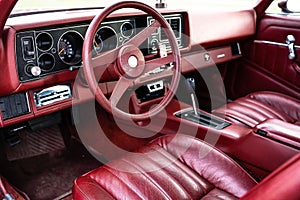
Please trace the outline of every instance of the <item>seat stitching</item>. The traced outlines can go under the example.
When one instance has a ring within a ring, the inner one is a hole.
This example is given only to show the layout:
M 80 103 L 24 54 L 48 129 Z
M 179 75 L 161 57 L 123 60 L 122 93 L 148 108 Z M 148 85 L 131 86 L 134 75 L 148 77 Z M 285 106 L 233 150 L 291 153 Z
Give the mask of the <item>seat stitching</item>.
M 245 107 L 250 108 L 258 113 L 265 116 L 266 117 L 271 118 L 278 117 L 282 118 L 275 111 L 266 104 L 250 99 L 246 99 L 243 101 L 239 102 L 239 104 L 244 106 Z M 250 106 L 252 105 L 256 106 L 260 109 L 254 109 Z
M 201 198 L 207 197 L 208 197 L 208 196 L 212 191 L 217 189 L 218 190 L 223 192 L 229 194 L 237 199 L 239 198 L 237 197 L 236 196 L 232 194 L 217 187 L 216 187 L 204 196 Z M 214 196 L 215 197 L 218 199 L 223 200 L 225 199 Z
M 92 177 L 88 176 L 86 177 L 92 181 L 93 182 L 88 182 L 88 184 L 90 184 L 94 186 L 95 186 L 101 190 L 101 189 L 105 189 L 105 191 L 111 195 L 111 196 L 115 196 L 113 195 L 108 191 L 106 189 L 101 186 L 103 185 L 99 186 L 99 183 L 94 179 Z M 88 198 L 90 197 L 81 189 L 77 183 L 77 180 L 75 180 L 75 184 L 76 184 L 78 189 L 82 195 L 84 195 L 86 199 L 90 199 L 93 200 L 92 198 Z M 96 184 L 97 182 L 98 184 Z
M 132 190 L 129 184 L 126 183 L 128 182 L 126 182 L 112 170 L 110 169 L 112 168 L 110 168 L 105 165 L 104 164 L 103 169 L 105 169 L 120 181 L 125 185 L 134 193 L 139 197 L 141 198 L 139 199 L 143 199 L 140 194 L 139 195 L 136 191 Z M 111 195 L 114 196 L 116 195 Z
M 257 121 L 256 121 L 252 118 L 244 114 L 239 112 L 234 109 L 230 109 L 232 110 L 227 110 L 225 114 L 226 116 L 227 117 L 232 118 L 239 121 L 244 124 L 250 127 L 252 127 L 256 125 L 257 123 Z
M 166 159 L 167 159 L 173 163 L 171 164 L 175 164 L 175 167 L 178 168 L 184 172 L 186 176 L 187 176 L 192 180 L 195 182 L 197 182 L 196 186 L 198 186 L 200 190 L 201 188 L 203 192 L 207 190 L 203 187 L 202 186 L 199 181 L 194 178 L 194 177 L 190 175 L 189 171 L 186 169 L 190 169 L 194 171 L 193 169 L 185 165 L 181 166 L 178 164 L 181 163 L 184 164 L 176 158 L 174 161 L 170 159 L 167 155 L 174 156 L 164 149 L 164 151 L 159 151 L 160 154 Z M 175 179 L 173 180 L 181 186 L 181 187 L 190 198 L 192 198 L 192 196 L 191 196 L 183 185 Z M 153 161 L 154 162 L 160 166 L 158 162 L 150 157 L 148 155 L 149 160 Z M 152 147 L 149 148 L 154 149 L 152 150 L 156 151 L 156 149 Z M 165 169 L 165 173 L 169 174 L 171 173 L 168 173 Z M 178 163 L 176 162 L 180 162 Z M 165 153 L 167 154 L 164 154 Z
M 173 163 L 179 168 L 185 172 L 185 174 L 189 176 L 190 178 L 191 179 L 198 183 L 198 186 L 204 191 L 206 191 L 206 187 L 205 189 L 201 184 L 201 179 L 199 180 L 195 179 L 193 175 L 192 177 L 190 170 L 194 171 L 196 175 L 202 178 L 208 183 L 209 183 L 211 187 L 214 187 L 213 184 L 211 184 L 208 180 L 201 176 L 192 168 L 186 165 L 185 164 L 184 166 L 183 162 L 178 159 L 176 159 Z M 165 157 L 167 159 L 171 161 L 172 161 L 171 159 L 167 157 L 167 155 L 160 151 L 161 155 Z M 174 155 L 173 155 L 169 152 L 165 150 L 164 152 L 174 157 Z M 149 159 L 150 159 L 155 162 L 158 163 L 155 160 L 149 157 Z M 179 163 L 183 164 L 183 167 L 179 165 Z M 154 150 L 156 150 L 152 147 L 149 147 Z
M 149 180 L 158 190 L 159 191 L 164 195 L 166 199 L 171 199 L 171 198 L 163 189 L 163 187 L 162 189 L 158 183 L 157 185 L 157 182 L 146 173 L 145 173 L 141 167 L 128 160 L 124 159 L 121 159 L 125 162 L 133 167 L 146 177 L 148 181 Z
M 281 111 L 275 107 L 270 108 L 268 104 L 265 103 L 260 101 L 256 101 L 253 99 L 247 99 L 248 102 L 258 106 L 264 109 L 270 113 L 271 114 L 272 114 L 280 119 L 285 121 L 286 119 L 284 118 L 287 118 L 291 120 L 291 117 L 286 114 L 285 112 Z M 283 113 L 281 114 L 278 113 Z M 284 117 L 282 116 L 285 115 Z M 266 106 L 263 106 L 264 105 Z
M 237 101 L 236 104 L 240 105 L 241 109 L 245 109 L 253 112 L 253 111 L 260 114 L 261 117 L 266 118 L 273 118 L 277 115 L 271 115 L 272 113 L 269 112 L 270 115 L 269 115 L 265 113 L 260 111 L 259 109 L 255 109 L 251 107 L 252 106 L 248 104 L 250 104 L 254 105 L 267 112 L 268 112 L 268 110 L 257 102 L 252 102 L 247 100 L 249 99 L 246 99 L 242 101 Z M 257 119 L 255 120 L 258 121 L 262 121 L 258 119 L 260 118 L 258 117 L 256 117 L 252 115 L 248 115 L 247 112 L 245 112 L 243 113 L 251 118 Z M 236 109 L 234 110 L 238 111 L 240 110 Z M 233 109 L 236 107 L 231 108 Z

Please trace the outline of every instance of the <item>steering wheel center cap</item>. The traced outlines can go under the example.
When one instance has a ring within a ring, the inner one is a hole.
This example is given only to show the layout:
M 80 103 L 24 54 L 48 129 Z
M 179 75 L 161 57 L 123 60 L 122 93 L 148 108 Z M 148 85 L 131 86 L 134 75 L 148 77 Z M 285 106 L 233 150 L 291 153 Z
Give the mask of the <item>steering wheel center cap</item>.
M 138 64 L 138 60 L 136 56 L 133 55 L 129 57 L 128 62 L 129 66 L 132 68 L 136 68 Z
M 119 72 L 122 76 L 125 76 L 132 79 L 136 78 L 142 75 L 144 71 L 145 67 L 145 60 L 144 56 L 140 50 L 140 49 L 133 45 L 126 45 L 120 49 L 118 56 L 117 68 Z

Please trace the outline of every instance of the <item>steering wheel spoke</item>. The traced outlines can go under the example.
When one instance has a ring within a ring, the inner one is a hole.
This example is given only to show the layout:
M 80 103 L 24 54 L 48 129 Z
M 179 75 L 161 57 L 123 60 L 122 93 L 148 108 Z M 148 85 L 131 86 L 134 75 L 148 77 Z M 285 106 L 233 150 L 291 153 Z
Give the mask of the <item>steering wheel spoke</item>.
M 164 67 L 163 66 L 171 63 L 174 62 L 175 59 L 173 55 L 171 54 L 165 57 L 153 59 L 146 61 L 145 68 L 144 72 L 148 73 L 155 70 L 160 67 Z
M 161 25 L 156 19 L 152 24 L 142 30 L 127 42 L 127 44 L 131 44 L 137 46 L 137 47 L 139 46 L 161 26 Z
M 113 105 L 115 108 L 127 90 L 133 86 L 133 81 L 124 77 L 120 77 L 120 78 L 115 87 L 111 95 L 109 100 L 112 107 Z
M 100 67 L 102 67 L 110 64 L 116 61 L 118 55 L 119 49 L 120 48 L 116 48 L 116 49 L 111 50 L 107 52 L 105 52 L 93 57 L 92 60 L 92 64 L 93 68 Z

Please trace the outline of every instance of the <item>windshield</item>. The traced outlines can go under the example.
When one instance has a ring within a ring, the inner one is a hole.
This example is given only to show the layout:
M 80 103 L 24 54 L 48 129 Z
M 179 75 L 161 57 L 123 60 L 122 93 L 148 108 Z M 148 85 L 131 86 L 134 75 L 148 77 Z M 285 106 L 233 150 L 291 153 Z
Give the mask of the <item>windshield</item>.
M 53 10 L 60 10 L 81 8 L 104 7 L 113 3 L 120 1 L 121 0 L 49 0 L 45 1 L 37 0 L 19 0 L 16 5 L 12 13 L 14 14 L 18 13 L 22 13 L 38 11 Z M 248 8 L 253 7 L 257 0 L 225 0 L 227 1 L 221 0 L 161 0 L 162 2 L 166 3 L 168 8 L 188 8 L 186 7 L 197 9 L 208 6 L 217 9 Z M 159 0 L 138 0 L 154 7 Z

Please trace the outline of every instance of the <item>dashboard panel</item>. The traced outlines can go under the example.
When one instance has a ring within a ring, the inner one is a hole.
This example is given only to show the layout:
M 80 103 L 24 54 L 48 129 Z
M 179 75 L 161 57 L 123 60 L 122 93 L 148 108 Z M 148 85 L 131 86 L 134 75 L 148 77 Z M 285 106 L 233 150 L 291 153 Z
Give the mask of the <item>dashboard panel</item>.
M 82 64 L 82 58 L 81 57 L 84 37 L 89 25 L 88 21 L 87 23 L 71 24 L 54 27 L 48 27 L 17 32 L 15 40 L 16 62 L 19 80 L 21 82 L 26 82 L 40 79 L 44 77 L 61 71 L 78 69 Z M 138 17 L 128 17 L 125 19 L 112 19 L 101 24 L 95 35 L 94 42 L 92 49 L 92 54 L 95 55 L 111 50 L 125 43 L 153 21 L 150 17 L 144 16 L 140 16 Z M 168 40 L 165 35 L 163 30 L 160 27 L 156 32 L 151 35 L 145 43 L 140 47 L 144 54 L 153 54 L 157 53 L 157 47 L 159 43 L 164 43 L 169 48 Z M 174 31 L 180 49 L 184 47 L 183 33 L 184 27 L 183 18 L 183 14 L 164 15 Z

